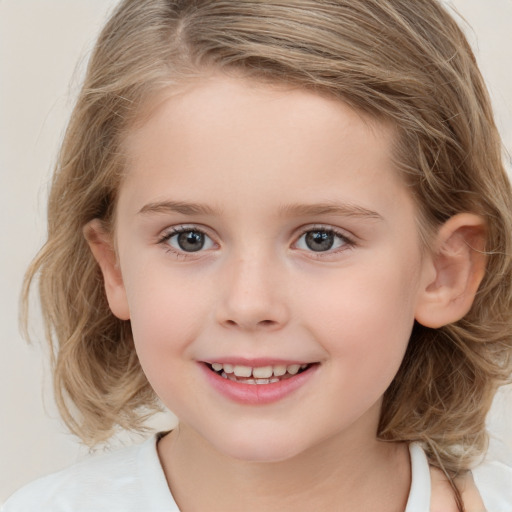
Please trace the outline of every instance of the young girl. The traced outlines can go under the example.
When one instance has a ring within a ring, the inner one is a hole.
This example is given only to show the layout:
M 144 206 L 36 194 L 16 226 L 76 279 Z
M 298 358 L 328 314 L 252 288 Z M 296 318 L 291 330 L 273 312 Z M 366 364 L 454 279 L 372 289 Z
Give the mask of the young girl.
M 27 274 L 26 292 L 37 273 L 53 360 L 58 403 L 69 428 L 91 446 L 108 439 L 118 427 L 137 430 L 161 402 L 179 417 L 179 426 L 138 446 L 94 458 L 27 486 L 9 500 L 2 511 L 312 511 L 512 511 L 512 470 L 500 464 L 478 464 L 486 448 L 485 418 L 497 388 L 511 378 L 512 197 L 486 90 L 464 35 L 437 0 L 225 0 L 123 0 L 99 37 L 62 149 L 49 200 L 49 239 Z

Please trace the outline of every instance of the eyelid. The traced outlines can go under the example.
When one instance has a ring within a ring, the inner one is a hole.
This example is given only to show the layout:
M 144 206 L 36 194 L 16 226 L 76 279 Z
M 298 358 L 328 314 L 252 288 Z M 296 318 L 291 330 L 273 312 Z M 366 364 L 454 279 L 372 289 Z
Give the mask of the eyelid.
M 314 223 L 301 226 L 300 228 L 296 229 L 297 234 L 298 232 L 297 238 L 308 232 L 315 231 L 320 231 L 331 232 L 354 243 L 360 238 L 347 229 L 336 226 L 330 224 Z
M 209 232 L 212 231 L 202 226 L 193 224 L 192 225 L 184 224 L 171 226 L 163 230 L 163 232 L 157 237 L 157 245 L 163 245 L 166 251 L 173 254 L 178 257 L 183 259 L 188 258 L 197 258 L 210 249 L 201 249 L 197 251 L 190 252 L 179 250 L 174 247 L 169 243 L 168 243 L 171 238 L 182 233 L 191 232 L 196 232 L 201 234 L 210 239 L 213 245 L 218 247 L 219 244 L 215 241 L 215 237 Z
M 313 224 L 311 225 L 302 226 L 298 234 L 295 238 L 293 245 L 296 245 L 301 238 L 310 232 L 317 231 L 323 231 L 328 233 L 332 233 L 336 236 L 344 240 L 345 242 L 341 248 L 332 249 L 325 251 L 318 251 L 299 249 L 317 258 L 320 258 L 335 255 L 357 246 L 357 237 L 353 234 L 344 229 L 330 225 L 320 224 Z
M 212 234 L 212 230 L 202 225 L 194 224 L 179 224 L 165 227 L 157 236 L 158 241 L 163 241 L 167 239 L 172 235 L 190 231 L 195 231 L 203 234 L 208 236 L 213 239 L 216 236 Z
M 292 248 L 293 249 L 306 253 L 311 257 L 318 258 L 326 258 L 346 251 L 353 248 L 357 245 L 358 237 L 349 231 L 345 229 L 327 224 L 317 224 L 304 225 L 297 229 Z M 158 235 L 157 244 L 164 246 L 165 250 L 173 254 L 180 259 L 190 259 L 202 257 L 206 252 L 210 252 L 211 248 L 203 249 L 193 252 L 183 251 L 175 248 L 168 243 L 169 239 L 174 236 L 184 232 L 194 231 L 202 234 L 211 240 L 215 248 L 219 248 L 220 244 L 216 240 L 217 237 L 211 233 L 212 230 L 204 226 L 195 224 L 182 224 L 167 227 Z M 307 250 L 294 247 L 303 236 L 312 231 L 322 231 L 332 233 L 344 241 L 343 245 L 340 247 L 323 251 L 319 251 Z

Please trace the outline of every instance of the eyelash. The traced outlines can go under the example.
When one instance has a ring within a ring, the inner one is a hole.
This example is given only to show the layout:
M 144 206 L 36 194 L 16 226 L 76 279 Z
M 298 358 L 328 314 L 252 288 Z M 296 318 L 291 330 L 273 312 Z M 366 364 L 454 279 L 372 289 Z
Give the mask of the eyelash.
M 175 236 L 186 233 L 198 233 L 211 240 L 211 237 L 203 230 L 195 226 L 180 226 L 178 227 L 174 227 L 167 231 L 158 239 L 157 243 L 164 246 L 166 252 L 171 253 L 175 256 L 180 259 L 186 259 L 191 257 L 196 252 L 179 251 L 172 247 L 168 242 Z M 200 249 L 198 253 L 202 252 Z
M 304 228 L 294 244 L 295 246 L 304 237 L 309 233 L 320 232 L 329 235 L 333 235 L 339 239 L 342 243 L 341 247 L 333 249 L 329 249 L 326 251 L 317 251 L 311 250 L 307 251 L 309 256 L 320 259 L 335 255 L 353 248 L 356 246 L 356 242 L 354 238 L 350 236 L 345 232 L 334 228 L 320 225 L 315 225 Z
M 315 258 L 324 258 L 351 249 L 356 246 L 355 240 L 344 232 L 342 232 L 333 228 L 319 225 L 314 225 L 301 230 L 300 234 L 296 239 L 293 245 L 297 245 L 301 239 L 309 233 L 320 232 L 329 235 L 333 235 L 343 242 L 341 247 L 334 250 L 329 249 L 325 251 L 316 251 L 312 250 L 305 251 Z M 204 252 L 202 247 L 197 251 L 180 251 L 171 246 L 168 242 L 175 236 L 186 233 L 197 233 L 211 240 L 213 239 L 208 235 L 206 231 L 195 226 L 181 226 L 172 228 L 166 232 L 158 239 L 157 243 L 164 246 L 165 250 L 180 259 L 186 259 L 191 257 L 196 253 Z

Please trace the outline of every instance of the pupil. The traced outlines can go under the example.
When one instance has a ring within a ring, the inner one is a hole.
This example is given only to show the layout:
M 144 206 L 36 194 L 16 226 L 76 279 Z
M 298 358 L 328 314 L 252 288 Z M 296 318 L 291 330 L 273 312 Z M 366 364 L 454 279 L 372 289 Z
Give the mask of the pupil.
M 181 249 L 187 252 L 194 252 L 198 251 L 203 248 L 205 242 L 203 234 L 198 232 L 192 231 L 188 231 L 190 232 L 185 232 L 178 235 L 178 244 Z
M 334 234 L 329 232 L 323 231 L 313 231 L 307 233 L 305 240 L 307 247 L 313 251 L 317 252 L 326 251 L 332 248 L 334 241 Z

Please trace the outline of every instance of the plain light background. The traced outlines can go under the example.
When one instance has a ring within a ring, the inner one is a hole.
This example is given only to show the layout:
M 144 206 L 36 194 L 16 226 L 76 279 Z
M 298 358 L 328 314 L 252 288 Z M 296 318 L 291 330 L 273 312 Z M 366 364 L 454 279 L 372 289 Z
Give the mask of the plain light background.
M 18 487 L 34 478 L 63 467 L 83 457 L 86 451 L 67 431 L 59 419 L 52 400 L 47 367 L 44 363 L 44 350 L 38 342 L 29 347 L 21 338 L 18 328 L 18 300 L 23 274 L 31 259 L 43 242 L 45 234 L 45 205 L 51 170 L 89 52 L 107 14 L 116 2 L 112 0 L 0 0 L 0 326 L 0 504 Z M 512 153 L 512 0 L 450 0 L 473 28 L 467 30 L 492 94 L 497 119 L 506 147 Z M 508 389 L 499 394 L 490 417 L 490 428 L 493 435 L 491 457 L 509 457 L 512 452 L 512 390 Z M 155 419 L 155 429 L 172 425 L 173 418 L 165 415 Z M 43 338 L 40 326 L 34 324 L 31 330 L 35 340 Z M 120 442 L 130 442 L 127 437 Z

